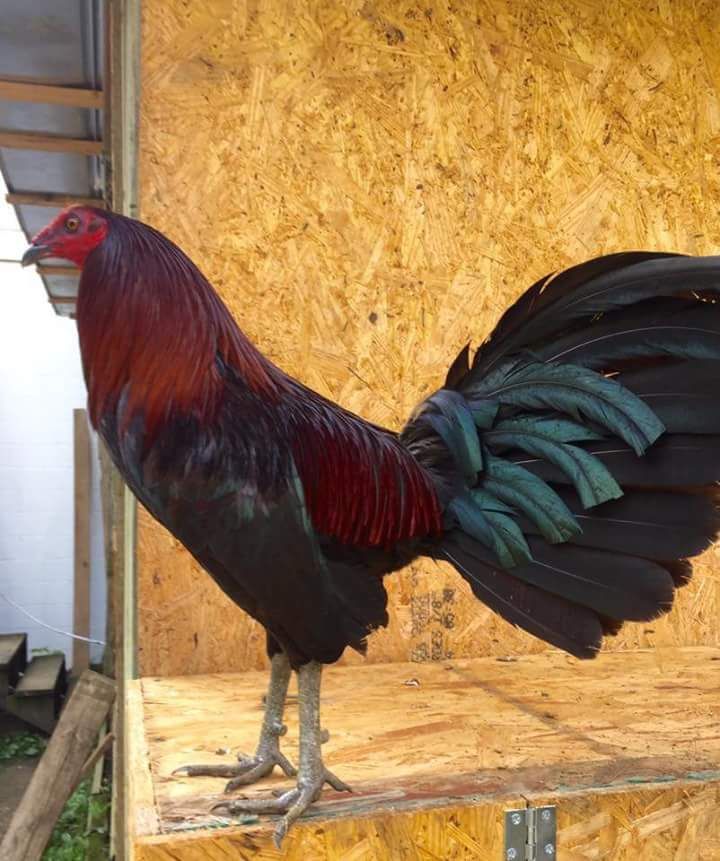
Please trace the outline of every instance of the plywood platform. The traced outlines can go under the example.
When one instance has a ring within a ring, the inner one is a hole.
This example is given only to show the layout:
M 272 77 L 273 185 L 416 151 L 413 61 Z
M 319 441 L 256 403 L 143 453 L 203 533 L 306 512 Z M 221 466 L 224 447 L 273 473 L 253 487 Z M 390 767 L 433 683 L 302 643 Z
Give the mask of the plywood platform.
M 332 734 L 325 751 L 327 765 L 355 788 L 352 797 L 327 790 L 312 812 L 295 825 L 280 853 L 271 845 L 272 822 L 255 818 L 238 823 L 207 813 L 222 792 L 224 780 L 170 777 L 173 769 L 185 763 L 230 761 L 238 750 L 252 752 L 260 723 L 266 678 L 263 673 L 146 679 L 133 683 L 131 710 L 132 769 L 128 780 L 135 820 L 130 824 L 136 860 L 151 861 L 199 861 L 203 859 L 368 859 L 503 859 L 503 810 L 542 802 L 558 805 L 559 861 L 670 861 L 720 860 L 720 650 L 713 647 L 610 653 L 588 664 L 554 652 L 518 658 L 329 668 L 324 681 L 323 722 Z M 293 759 L 297 751 L 296 711 L 291 701 L 284 750 Z M 289 784 L 280 774 L 246 790 L 252 796 Z

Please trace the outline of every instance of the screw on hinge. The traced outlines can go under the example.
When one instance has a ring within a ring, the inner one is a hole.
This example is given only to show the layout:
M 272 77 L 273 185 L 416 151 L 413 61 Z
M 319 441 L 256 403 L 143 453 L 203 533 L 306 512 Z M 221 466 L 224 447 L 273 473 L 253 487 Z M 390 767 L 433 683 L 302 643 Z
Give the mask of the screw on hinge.
M 527 813 L 525 808 L 505 811 L 505 829 L 504 858 L 508 861 L 526 861 L 527 830 L 526 821 Z
M 549 861 L 556 861 L 557 856 L 556 837 L 556 812 L 552 806 L 537 808 L 530 807 L 505 811 L 505 830 L 504 857 L 505 861 L 539 861 L 540 857 Z

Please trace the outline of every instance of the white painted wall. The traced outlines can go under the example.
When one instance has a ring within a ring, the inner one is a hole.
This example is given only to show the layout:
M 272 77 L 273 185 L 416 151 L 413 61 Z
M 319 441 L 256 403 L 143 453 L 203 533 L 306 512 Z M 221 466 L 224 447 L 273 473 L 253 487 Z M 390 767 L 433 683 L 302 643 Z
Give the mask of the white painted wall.
M 0 263 L 0 592 L 48 625 L 72 632 L 73 582 L 73 408 L 86 406 L 75 322 L 55 315 L 35 269 L 24 270 L 16 263 Z M 99 489 L 99 468 L 94 454 L 91 510 L 91 638 L 105 640 L 105 571 Z M 62 649 L 71 658 L 73 642 L 66 636 L 51 631 L 34 622 L 0 596 L 0 632 L 28 632 L 30 648 Z M 18 259 L 27 243 L 17 227 L 12 209 L 0 207 L 0 258 Z M 98 660 L 103 648 L 93 645 L 90 658 Z

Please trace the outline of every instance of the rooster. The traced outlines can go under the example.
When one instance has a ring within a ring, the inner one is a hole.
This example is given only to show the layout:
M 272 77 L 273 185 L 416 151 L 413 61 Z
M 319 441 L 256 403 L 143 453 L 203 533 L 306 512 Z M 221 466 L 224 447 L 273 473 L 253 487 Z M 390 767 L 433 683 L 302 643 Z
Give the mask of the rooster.
M 199 268 L 162 233 L 138 221 L 87 206 L 72 206 L 35 236 L 22 261 L 25 266 L 49 255 L 81 266 L 77 322 L 91 420 L 137 500 L 182 543 L 231 599 L 264 626 L 272 671 L 256 754 L 230 765 L 184 766 L 182 774 L 231 777 L 227 791 L 255 782 L 277 767 L 297 780 L 296 787 L 272 799 L 229 799 L 220 805 L 235 813 L 278 813 L 277 843 L 327 784 L 339 791 L 350 789 L 326 768 L 321 755 L 320 686 L 322 666 L 336 661 L 348 646 L 363 653 L 369 633 L 388 622 L 383 578 L 420 556 L 449 562 L 469 584 L 475 596 L 511 623 L 578 658 L 592 658 L 626 620 L 651 620 L 671 608 L 674 592 L 691 577 L 690 559 L 708 547 L 719 528 L 713 488 L 720 475 L 720 309 L 714 300 L 720 288 L 720 258 L 637 252 L 607 255 L 537 281 L 505 314 L 472 358 L 466 347 L 453 362 L 443 386 L 420 403 L 400 433 L 374 425 L 321 396 L 281 371 L 248 340 Z M 298 772 L 279 749 L 290 672 L 298 673 L 300 749 Z

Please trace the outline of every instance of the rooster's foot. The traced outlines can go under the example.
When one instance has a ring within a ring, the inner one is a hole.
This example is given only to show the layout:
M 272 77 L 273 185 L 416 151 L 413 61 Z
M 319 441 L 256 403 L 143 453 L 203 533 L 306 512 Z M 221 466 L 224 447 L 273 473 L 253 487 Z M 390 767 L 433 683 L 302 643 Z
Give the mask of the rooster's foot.
M 328 735 L 320 726 L 320 685 L 322 665 L 316 662 L 310 662 L 298 668 L 298 696 L 300 723 L 300 756 L 297 786 L 293 789 L 279 793 L 276 798 L 258 799 L 239 798 L 220 802 L 214 806 L 213 810 L 223 808 L 232 814 L 240 813 L 263 814 L 284 814 L 277 826 L 274 835 L 275 844 L 279 847 L 289 828 L 319 797 L 323 786 L 327 783 L 335 790 L 349 792 L 351 788 L 325 768 L 321 753 L 321 745 L 328 740 Z
M 258 781 L 271 773 L 276 765 L 289 777 L 295 776 L 297 771 L 293 765 L 280 751 L 276 738 L 267 743 L 260 744 L 255 755 L 250 757 L 239 755 L 237 764 L 189 765 L 183 766 L 172 772 L 173 776 L 193 776 L 227 777 L 232 778 L 225 787 L 225 791 L 229 792 L 241 786 L 249 785 Z M 284 734 L 278 731 L 277 735 Z
M 276 765 L 289 777 L 295 776 L 297 771 L 287 758 L 280 752 L 279 740 L 287 731 L 282 722 L 283 712 L 291 670 L 289 662 L 284 653 L 275 653 L 271 660 L 271 677 L 265 707 L 265 713 L 259 741 L 255 755 L 250 757 L 239 756 L 237 764 L 185 765 L 172 772 L 173 776 L 191 776 L 227 777 L 232 778 L 226 786 L 226 791 L 231 791 L 237 787 L 251 784 L 270 774 Z
M 296 787 L 290 790 L 282 791 L 274 798 L 251 799 L 243 798 L 223 800 L 213 806 L 212 811 L 223 809 L 232 815 L 243 814 L 285 814 L 275 830 L 274 837 L 275 844 L 279 847 L 290 826 L 303 813 L 319 798 L 323 786 L 325 782 L 338 791 L 351 792 L 350 787 L 321 765 L 322 769 L 318 776 L 309 775 L 307 779 L 301 776 Z

